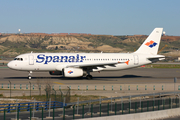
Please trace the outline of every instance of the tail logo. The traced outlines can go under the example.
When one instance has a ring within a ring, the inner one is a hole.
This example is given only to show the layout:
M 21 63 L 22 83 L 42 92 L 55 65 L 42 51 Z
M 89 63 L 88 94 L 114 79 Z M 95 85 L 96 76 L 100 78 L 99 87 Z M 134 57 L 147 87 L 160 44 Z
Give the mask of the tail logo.
M 145 45 L 146 45 L 151 48 L 155 47 L 157 44 L 157 43 L 151 40 L 151 41 L 146 43 Z
M 71 71 L 68 71 L 69 74 L 73 73 L 73 71 L 69 70 Z

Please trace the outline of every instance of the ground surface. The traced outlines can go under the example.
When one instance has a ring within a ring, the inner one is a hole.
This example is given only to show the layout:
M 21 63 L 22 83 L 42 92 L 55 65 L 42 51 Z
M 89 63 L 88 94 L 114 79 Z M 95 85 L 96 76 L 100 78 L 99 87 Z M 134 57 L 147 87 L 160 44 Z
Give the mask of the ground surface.
M 38 85 L 41 85 L 42 89 L 43 90 L 47 83 L 48 84 L 53 85 L 55 90 L 59 90 L 59 86 L 62 89 L 67 89 L 67 86 L 71 87 L 71 94 L 90 95 L 99 95 L 109 97 L 114 96 L 121 96 L 139 94 L 144 94 L 148 93 L 174 91 L 174 86 L 177 91 L 180 84 L 180 69 L 165 69 L 143 68 L 138 68 L 121 71 L 104 71 L 100 73 L 96 72 L 92 73 L 92 74 L 94 78 L 91 80 L 87 80 L 85 77 L 81 78 L 64 78 L 60 76 L 52 76 L 47 72 L 43 72 L 33 73 L 32 81 L 27 79 L 28 73 L 28 72 L 10 70 L 9 68 L 1 68 L 0 71 L 0 85 L 5 85 L 3 87 L 7 89 L 8 85 L 11 81 L 11 89 L 12 87 L 14 94 L 12 95 L 21 95 L 25 93 L 28 95 L 29 86 L 31 81 L 31 90 L 34 84 L 34 91 L 32 91 L 32 94 L 39 94 L 38 91 Z M 21 85 L 22 85 L 22 89 L 26 89 L 27 84 L 28 85 L 28 89 L 27 91 L 23 91 L 23 93 L 19 92 L 20 86 Z M 3 94 L 7 93 L 6 97 L 7 96 L 9 91 L 3 91 L 1 89 L 1 93 L 3 92 Z M 174 77 L 178 78 L 177 79 L 177 83 L 175 85 L 174 82 Z M 14 83 L 16 88 L 14 90 Z M 42 91 L 42 93 L 44 92 L 46 91 Z M 95 91 L 96 88 L 96 93 Z
M 120 71 L 104 71 L 99 73 L 97 72 L 91 73 L 94 78 L 92 80 L 88 80 L 84 77 L 85 78 L 64 78 L 60 76 L 53 76 L 48 74 L 50 73 L 46 72 L 39 72 L 33 73 L 33 76 L 31 82 L 35 82 L 39 79 L 43 80 L 45 79 L 49 79 L 53 81 L 54 82 L 58 82 L 64 84 L 123 84 L 121 83 L 130 84 L 135 84 L 140 83 L 138 84 L 145 83 L 171 83 L 174 81 L 174 77 L 177 77 L 177 79 L 180 79 L 180 69 L 164 69 L 144 68 L 135 68 L 133 69 L 126 70 Z M 29 82 L 28 78 L 27 80 L 28 72 L 21 71 L 17 71 L 6 68 L 0 68 L 0 83 L 10 83 L 8 82 L 9 80 L 13 83 L 19 83 L 23 84 L 29 83 Z M 180 81 L 176 81 L 179 82 L 180 84 Z
M 57 76 L 51 76 L 48 72 L 44 72 L 34 73 L 33 74 L 32 80 L 27 80 L 28 72 L 16 71 L 3 67 L 5 68 L 0 68 L 0 85 L 4 84 L 4 86 L 3 90 L 0 90 L 3 95 L 8 96 L 9 94 L 9 89 L 7 89 L 9 82 L 10 81 L 12 85 L 11 88 L 13 89 L 12 92 L 12 96 L 21 95 L 29 95 L 29 90 L 30 89 L 26 90 L 26 86 L 30 81 L 33 86 L 33 84 L 37 86 L 39 81 L 41 85 L 45 85 L 48 82 L 54 85 L 55 89 L 59 89 L 59 85 L 63 90 L 63 87 L 71 86 L 71 94 L 94 95 L 107 96 L 105 97 L 116 96 L 121 96 L 137 94 L 141 94 L 157 92 L 173 91 L 174 89 L 174 77 L 178 78 L 177 79 L 177 84 L 176 82 L 175 86 L 176 91 L 178 91 L 178 87 L 180 84 L 180 69 L 165 69 L 143 68 L 137 68 L 128 70 L 120 71 L 105 71 L 100 73 L 96 72 L 92 73 L 93 77 L 95 77 L 91 80 L 87 80 L 84 76 L 84 78 L 65 78 Z M 36 86 L 35 90 L 34 91 L 33 89 L 31 94 L 39 94 Z M 176 118 L 168 118 L 163 120 L 169 120 L 173 119 L 175 120 L 180 118 L 178 117 L 174 117 Z M 22 84 L 22 90 L 19 90 L 20 84 Z M 107 90 L 103 90 L 103 86 L 105 86 Z M 15 83 L 16 85 L 16 89 L 13 88 Z M 156 86 L 156 89 L 154 91 L 153 86 Z M 147 90 L 145 90 L 145 86 L 147 86 Z M 80 88 L 80 90 L 78 90 L 78 85 Z M 95 90 L 95 85 L 97 88 L 97 90 Z M 120 90 L 120 85 L 122 88 L 122 90 Z M 129 85 L 130 87 L 131 85 L 130 90 L 129 89 Z M 139 85 L 138 90 L 137 89 L 137 85 L 138 87 Z M 88 85 L 88 89 L 87 91 L 87 87 Z M 112 87 L 113 85 L 113 89 L 112 91 Z M 163 89 L 162 91 L 162 87 L 163 85 Z M 42 93 L 43 95 L 43 90 Z

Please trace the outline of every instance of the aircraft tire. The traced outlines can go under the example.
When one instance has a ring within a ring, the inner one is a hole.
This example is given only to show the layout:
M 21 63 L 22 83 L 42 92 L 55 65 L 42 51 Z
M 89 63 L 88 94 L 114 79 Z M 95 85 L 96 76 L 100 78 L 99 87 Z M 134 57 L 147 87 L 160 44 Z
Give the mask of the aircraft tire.
M 88 75 L 85 77 L 89 80 L 92 79 L 92 75 Z

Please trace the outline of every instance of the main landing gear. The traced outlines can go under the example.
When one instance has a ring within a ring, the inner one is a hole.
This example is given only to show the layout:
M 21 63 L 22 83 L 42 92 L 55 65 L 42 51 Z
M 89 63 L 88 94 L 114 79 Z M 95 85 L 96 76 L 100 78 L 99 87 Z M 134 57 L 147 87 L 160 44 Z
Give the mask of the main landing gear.
M 90 72 L 87 71 L 88 76 L 87 74 L 86 78 L 89 80 L 93 78 L 91 74 L 90 76 Z
M 92 79 L 92 75 L 88 75 L 85 77 L 89 80 Z
M 29 71 L 28 79 L 31 80 L 32 75 L 32 71 Z

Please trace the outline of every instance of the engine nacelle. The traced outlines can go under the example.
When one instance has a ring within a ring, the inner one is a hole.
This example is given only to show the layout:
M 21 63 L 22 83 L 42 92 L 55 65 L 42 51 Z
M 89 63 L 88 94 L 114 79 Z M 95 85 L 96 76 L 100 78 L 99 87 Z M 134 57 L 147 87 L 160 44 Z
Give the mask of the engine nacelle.
M 83 70 L 79 68 L 64 68 L 63 71 L 64 77 L 79 77 L 83 76 Z
M 52 75 L 63 75 L 62 72 L 63 71 L 49 71 L 49 74 Z

